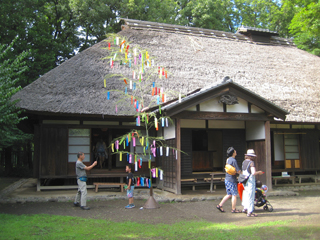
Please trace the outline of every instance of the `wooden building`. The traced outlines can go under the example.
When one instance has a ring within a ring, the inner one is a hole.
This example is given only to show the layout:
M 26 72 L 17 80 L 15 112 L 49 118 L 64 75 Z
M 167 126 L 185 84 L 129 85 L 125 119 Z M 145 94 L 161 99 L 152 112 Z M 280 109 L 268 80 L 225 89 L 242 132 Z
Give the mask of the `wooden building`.
M 276 33 L 260 29 L 241 27 L 237 34 L 212 30 L 125 19 L 123 29 L 119 34 L 130 40 L 131 44 L 140 46 L 149 50 L 161 67 L 165 67 L 171 75 L 168 79 L 159 80 L 158 84 L 173 91 L 180 92 L 186 96 L 180 100 L 172 98 L 162 106 L 163 114 L 171 117 L 175 124 L 151 133 L 163 136 L 167 144 L 188 153 L 154 158 L 154 164 L 164 169 L 164 179 L 161 184 L 166 190 L 181 194 L 181 179 L 197 172 L 222 172 L 226 156 L 226 149 L 230 146 L 235 147 L 238 153 L 237 159 L 240 166 L 247 148 L 253 148 L 257 154 L 257 168 L 267 174 L 258 177 L 270 187 L 272 176 L 284 171 L 291 173 L 314 171 L 320 170 L 320 91 L 320 61 L 318 57 L 296 48 L 290 40 L 277 37 Z M 118 99 L 116 94 L 107 102 L 106 89 L 119 89 L 119 82 L 112 78 L 108 79 L 107 88 L 103 86 L 104 75 L 128 70 L 118 67 L 111 70 L 107 60 L 102 60 L 107 54 L 107 42 L 102 41 L 78 54 L 24 88 L 13 97 L 21 100 L 17 105 L 24 109 L 28 119 L 23 125 L 25 131 L 35 133 L 34 175 L 43 183 L 49 179 L 60 179 L 74 178 L 75 174 L 74 164 L 78 150 L 86 153 L 86 162 L 92 162 L 95 158 L 93 151 L 98 140 L 102 138 L 107 145 L 116 137 L 132 129 L 134 111 L 123 103 L 118 105 L 119 113 L 114 112 L 114 104 Z M 109 159 L 102 164 L 102 168 L 95 168 L 90 171 L 89 178 L 122 177 L 125 161 L 120 162 L 117 155 L 111 155 L 109 147 Z M 148 167 L 145 161 L 140 174 L 148 174 Z M 150 110 L 157 112 L 156 106 Z

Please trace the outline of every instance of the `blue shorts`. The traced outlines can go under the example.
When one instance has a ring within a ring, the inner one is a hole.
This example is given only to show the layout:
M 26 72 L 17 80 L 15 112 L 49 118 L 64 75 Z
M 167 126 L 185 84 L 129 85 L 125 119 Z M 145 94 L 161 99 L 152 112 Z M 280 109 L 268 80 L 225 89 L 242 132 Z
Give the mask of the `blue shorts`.
M 131 186 L 129 191 L 127 188 L 127 197 L 129 198 L 133 198 L 133 196 L 134 186 Z
M 237 183 L 230 182 L 226 180 L 225 181 L 225 186 L 227 195 L 231 195 L 236 196 L 238 195 Z

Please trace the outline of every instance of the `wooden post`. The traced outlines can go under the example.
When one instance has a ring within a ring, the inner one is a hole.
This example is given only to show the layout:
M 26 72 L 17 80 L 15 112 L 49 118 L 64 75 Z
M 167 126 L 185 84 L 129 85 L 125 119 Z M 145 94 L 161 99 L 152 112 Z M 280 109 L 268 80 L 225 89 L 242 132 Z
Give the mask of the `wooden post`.
M 178 117 L 176 120 L 176 144 L 177 150 L 180 150 L 177 152 L 177 156 L 176 173 L 176 194 L 181 194 L 181 151 L 181 135 L 180 120 Z
M 266 163 L 266 173 L 265 171 L 266 177 L 266 185 L 267 185 L 269 190 L 272 190 L 272 173 L 271 150 L 271 138 L 270 125 L 270 121 L 266 121 L 265 124 L 265 146 L 266 156 L 266 160 L 265 165 Z

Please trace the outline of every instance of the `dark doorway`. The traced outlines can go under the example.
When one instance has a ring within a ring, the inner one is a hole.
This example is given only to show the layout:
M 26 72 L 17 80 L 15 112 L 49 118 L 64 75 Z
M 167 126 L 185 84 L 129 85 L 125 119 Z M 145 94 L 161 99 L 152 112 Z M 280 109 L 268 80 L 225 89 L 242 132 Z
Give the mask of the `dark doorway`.
M 192 171 L 195 172 L 214 171 L 218 171 L 222 170 L 222 158 L 223 156 L 222 151 L 223 143 L 222 136 L 222 131 L 218 130 L 193 130 L 192 133 Z

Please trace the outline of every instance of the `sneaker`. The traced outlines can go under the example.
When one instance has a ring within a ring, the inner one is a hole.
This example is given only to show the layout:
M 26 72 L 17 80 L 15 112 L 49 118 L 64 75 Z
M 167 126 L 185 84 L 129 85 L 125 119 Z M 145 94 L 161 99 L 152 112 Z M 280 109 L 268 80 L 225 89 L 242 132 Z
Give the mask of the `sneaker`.
M 130 204 L 133 209 L 135 206 L 134 204 Z
M 80 204 L 75 202 L 73 203 L 74 207 L 80 207 Z
M 134 207 L 133 206 L 129 204 L 130 205 L 125 206 L 126 209 L 130 209 Z
M 83 210 L 90 210 L 90 207 L 84 206 L 79 207 Z

